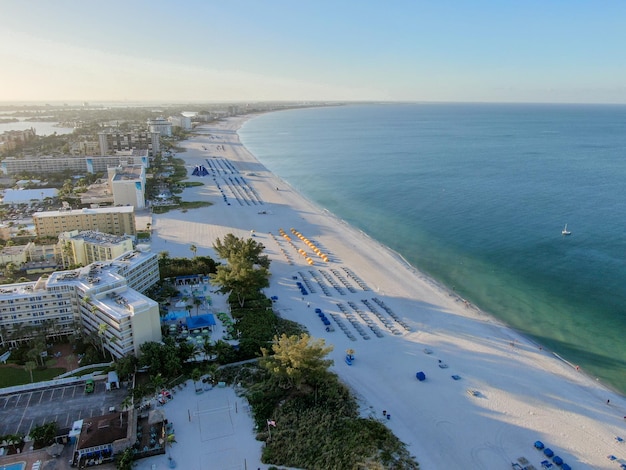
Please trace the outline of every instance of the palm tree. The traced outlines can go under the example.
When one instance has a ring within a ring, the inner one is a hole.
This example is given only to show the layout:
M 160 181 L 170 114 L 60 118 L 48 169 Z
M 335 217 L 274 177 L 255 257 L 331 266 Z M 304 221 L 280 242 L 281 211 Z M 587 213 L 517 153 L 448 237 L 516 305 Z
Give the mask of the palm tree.
M 121 404 L 122 408 L 123 411 L 132 408 L 134 403 L 133 397 L 133 393 L 129 393 L 124 399 Z
M 31 383 L 35 382 L 34 381 L 33 375 L 33 371 L 37 366 L 36 362 L 32 361 L 27 361 L 24 366 L 24 369 L 28 371 L 30 374 Z
M 191 244 L 189 249 L 191 250 L 193 254 L 193 258 L 195 259 L 197 251 L 197 246 L 195 244 Z
M 202 346 L 202 350 L 205 354 L 206 360 L 210 360 L 211 357 L 214 349 L 209 338 L 207 337 L 206 337 Z
M 199 298 L 195 297 L 194 296 L 193 302 L 196 307 L 196 315 L 198 315 L 198 311 L 199 307 L 202 303 L 202 302 Z
M 162 376 L 160 372 L 154 376 L 151 377 L 151 383 L 154 388 L 156 393 L 158 393 L 163 387 L 165 383 L 165 381 Z
M 106 333 L 108 329 L 108 325 L 104 323 L 100 323 L 98 327 L 98 331 L 97 333 L 100 340 L 100 345 L 102 350 L 103 358 L 105 354 L 105 348 L 104 341 L 106 337 Z
M 202 374 L 200 370 L 201 369 L 195 368 L 192 370 L 191 377 L 194 382 L 194 387 L 196 392 L 198 392 L 197 383 L 202 375 Z

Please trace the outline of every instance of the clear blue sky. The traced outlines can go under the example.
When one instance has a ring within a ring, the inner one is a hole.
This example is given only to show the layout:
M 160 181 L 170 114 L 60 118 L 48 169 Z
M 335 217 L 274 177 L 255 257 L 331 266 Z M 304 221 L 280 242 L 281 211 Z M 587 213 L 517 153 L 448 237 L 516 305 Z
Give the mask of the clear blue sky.
M 332 0 L 219 0 L 174 1 L 4 0 L 0 1 L 0 101 L 107 101 L 355 100 L 626 103 L 626 1 L 532 0 L 455 1 L 435 0 Z

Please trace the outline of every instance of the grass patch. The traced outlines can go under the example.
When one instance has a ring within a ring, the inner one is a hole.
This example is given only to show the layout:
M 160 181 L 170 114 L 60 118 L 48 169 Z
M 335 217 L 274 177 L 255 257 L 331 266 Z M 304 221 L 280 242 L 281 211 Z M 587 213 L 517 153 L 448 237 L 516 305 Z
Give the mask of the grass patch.
M 184 181 L 177 184 L 184 186 L 185 188 L 192 187 L 204 186 L 204 183 L 197 181 Z
M 166 213 L 173 210 L 179 210 L 186 211 L 190 209 L 194 209 L 204 207 L 208 207 L 214 204 L 207 201 L 182 201 L 176 206 L 153 206 L 152 211 L 154 213 L 161 214 Z
M 4 366 L 0 368 L 0 382 L 3 387 L 8 387 L 18 385 L 28 384 L 31 383 L 30 373 L 23 368 L 20 367 Z M 33 370 L 33 381 L 36 382 L 51 380 L 63 373 L 67 370 L 63 368 L 47 368 L 42 370 L 37 369 Z

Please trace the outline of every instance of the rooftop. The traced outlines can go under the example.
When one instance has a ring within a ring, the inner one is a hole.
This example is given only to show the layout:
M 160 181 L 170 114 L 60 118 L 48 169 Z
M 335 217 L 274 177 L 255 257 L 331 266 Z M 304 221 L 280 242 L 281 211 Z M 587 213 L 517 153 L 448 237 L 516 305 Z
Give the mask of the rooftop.
M 89 231 L 81 231 L 77 233 L 71 232 L 67 232 L 61 235 L 65 238 L 82 239 L 86 242 L 106 246 L 110 246 L 119 244 L 126 240 L 132 240 L 132 237 L 126 235 L 124 236 L 115 235 L 106 233 L 88 230 Z
M 84 208 L 85 209 L 48 211 L 40 212 L 33 214 L 34 219 L 38 218 L 53 217 L 63 216 L 71 214 L 92 214 L 115 213 L 134 213 L 134 206 L 116 206 L 114 207 L 107 207 L 90 209 Z

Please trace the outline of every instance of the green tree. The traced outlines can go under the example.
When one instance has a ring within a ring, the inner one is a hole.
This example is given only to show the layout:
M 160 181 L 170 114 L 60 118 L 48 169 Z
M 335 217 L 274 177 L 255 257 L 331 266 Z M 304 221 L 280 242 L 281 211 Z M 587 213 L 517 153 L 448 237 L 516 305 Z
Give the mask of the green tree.
M 197 252 L 197 246 L 195 244 L 191 244 L 189 248 L 190 250 L 193 254 L 193 258 L 195 259 Z
M 53 443 L 58 431 L 58 426 L 56 422 L 50 422 L 45 424 L 38 426 L 33 427 L 29 433 L 30 437 L 34 440 L 37 447 L 41 447 L 49 445 Z
M 199 307 L 201 304 L 202 306 L 202 302 L 199 298 L 195 297 L 193 298 L 193 302 L 196 307 L 196 315 L 198 315 Z
M 98 336 L 103 357 L 106 355 L 105 342 L 107 340 L 106 333 L 108 329 L 108 325 L 105 323 L 100 323 L 98 327 L 98 331 L 97 334 Z M 97 311 L 97 309 L 94 305 L 92 308 L 96 308 Z
M 27 361 L 24 366 L 24 369 L 29 372 L 31 381 L 31 383 L 34 382 L 33 374 L 33 370 L 37 367 L 37 363 L 33 361 Z
M 131 446 L 122 452 L 116 455 L 115 468 L 119 470 L 132 470 L 136 464 L 134 459 L 133 450 Z
M 194 383 L 194 385 L 195 391 L 198 391 L 197 383 L 202 375 L 200 369 L 196 368 L 194 368 L 191 373 L 191 377 Z
M 243 308 L 247 299 L 251 297 L 255 297 L 260 290 L 269 286 L 269 270 L 262 266 L 252 264 L 242 259 L 230 261 L 230 265 L 221 265 L 217 267 L 217 272 L 210 275 L 211 280 L 211 284 L 218 286 L 218 290 L 222 293 L 229 293 L 235 297 L 240 307 Z
M 267 369 L 277 380 L 280 387 L 301 389 L 303 384 L 317 385 L 327 373 L 327 370 L 334 362 L 323 358 L 334 349 L 330 346 L 326 347 L 323 339 L 312 340 L 308 334 L 288 336 L 284 334 L 279 338 L 275 336 L 271 349 L 273 353 L 272 356 L 266 348 L 261 348 L 262 354 L 261 365 Z
M 121 358 L 116 362 L 115 366 L 118 376 L 122 380 L 130 380 L 135 373 L 137 368 L 138 362 L 137 357 L 133 354 L 128 354 Z
M 213 247 L 219 256 L 231 263 L 241 260 L 253 265 L 258 265 L 268 269 L 271 264 L 268 255 L 261 255 L 264 249 L 264 245 L 252 239 L 247 239 L 239 238 L 232 234 L 227 234 L 222 242 L 218 237 Z

